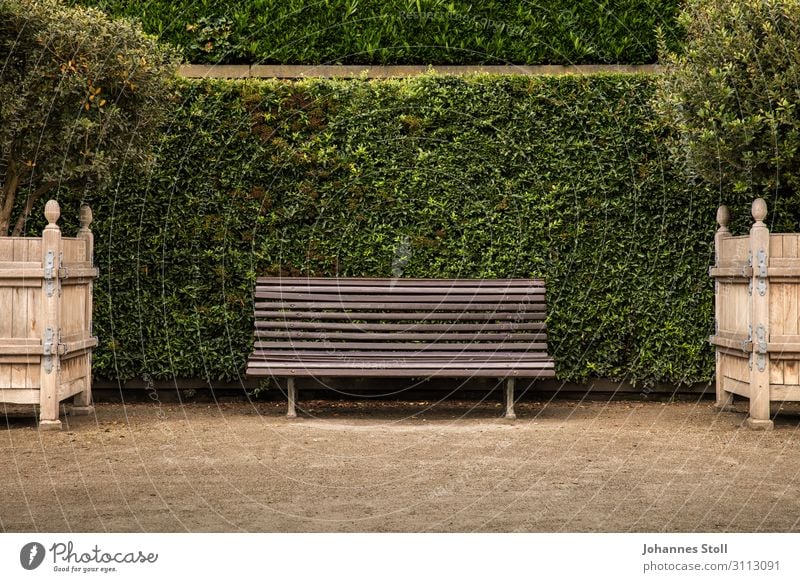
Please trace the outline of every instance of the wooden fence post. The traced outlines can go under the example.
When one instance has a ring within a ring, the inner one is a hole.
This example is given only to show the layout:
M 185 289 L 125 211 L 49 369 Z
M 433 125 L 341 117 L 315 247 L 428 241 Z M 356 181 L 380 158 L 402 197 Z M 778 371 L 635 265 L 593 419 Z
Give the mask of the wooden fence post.
M 754 429 L 771 430 L 774 424 L 770 418 L 770 359 L 768 351 L 770 291 L 768 279 L 770 233 L 764 221 L 767 215 L 767 204 L 761 197 L 753 202 L 751 212 L 755 221 L 750 231 L 750 246 L 752 270 L 752 340 L 753 344 L 752 367 L 750 378 L 750 412 L 747 422 L 748 427 Z
M 61 232 L 57 224 L 60 214 L 60 208 L 57 201 L 51 200 L 46 204 L 44 213 L 48 223 L 43 232 L 42 239 L 42 258 L 43 272 L 42 289 L 43 347 L 40 376 L 40 429 L 61 429 L 59 417 L 59 366 L 58 347 L 60 328 L 60 301 L 59 264 L 62 251 Z
M 719 349 L 715 349 L 716 375 L 715 373 L 716 389 L 716 407 L 722 411 L 729 411 L 733 409 L 733 394 L 723 389 L 723 379 L 724 371 L 722 368 L 722 356 Z M 724 205 L 722 205 L 718 208 L 716 217 L 719 227 L 714 237 L 715 253 L 715 266 L 718 267 L 722 265 L 722 244 L 724 239 L 732 237 L 728 227 L 730 215 L 728 208 Z M 718 318 L 722 312 L 722 298 L 719 292 L 720 283 L 716 277 L 714 281 L 715 305 L 715 324 L 714 335 L 717 336 L 719 332 L 719 323 Z
M 71 415 L 88 415 L 94 412 L 92 401 L 92 350 L 88 350 L 85 356 L 86 360 L 86 366 L 85 389 L 74 397 L 72 407 L 70 411 Z M 85 241 L 85 257 L 91 267 L 94 266 L 93 257 L 94 237 L 90 227 L 94 216 L 89 205 L 83 204 L 80 209 L 79 219 L 80 227 L 77 238 Z M 93 279 L 90 279 L 86 286 L 85 305 L 85 317 L 84 321 L 88 322 L 89 330 L 88 335 L 92 336 L 93 294 Z

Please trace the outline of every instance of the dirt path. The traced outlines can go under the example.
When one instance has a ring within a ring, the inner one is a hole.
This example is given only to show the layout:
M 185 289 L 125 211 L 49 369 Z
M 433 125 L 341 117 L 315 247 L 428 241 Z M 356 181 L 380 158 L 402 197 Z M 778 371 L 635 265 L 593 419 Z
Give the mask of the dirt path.
M 0 531 L 9 531 L 473 531 L 750 531 L 800 531 L 800 410 L 779 415 L 774 432 L 753 432 L 739 428 L 744 413 L 716 413 L 710 403 L 626 403 L 528 402 L 518 405 L 519 420 L 513 423 L 498 418 L 499 404 L 450 401 L 426 412 L 426 403 L 359 402 L 305 402 L 314 416 L 288 421 L 281 403 L 241 403 L 177 405 L 98 405 L 95 417 L 70 418 L 67 430 L 38 433 L 30 415 L 0 416 Z

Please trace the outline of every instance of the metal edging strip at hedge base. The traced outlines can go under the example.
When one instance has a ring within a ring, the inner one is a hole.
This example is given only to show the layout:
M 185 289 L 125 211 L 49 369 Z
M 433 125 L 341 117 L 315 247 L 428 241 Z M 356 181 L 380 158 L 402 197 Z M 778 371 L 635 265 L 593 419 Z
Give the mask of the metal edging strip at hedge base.
M 586 75 L 602 73 L 633 74 L 652 74 L 660 72 L 660 65 L 538 65 L 534 66 L 516 65 L 494 65 L 448 66 L 406 65 L 384 66 L 356 65 L 209 65 L 188 64 L 180 66 L 179 74 L 188 78 L 225 78 L 230 79 L 263 78 L 291 79 L 304 78 L 364 78 L 368 79 L 408 77 L 429 73 L 452 75 L 492 74 L 497 75 Z

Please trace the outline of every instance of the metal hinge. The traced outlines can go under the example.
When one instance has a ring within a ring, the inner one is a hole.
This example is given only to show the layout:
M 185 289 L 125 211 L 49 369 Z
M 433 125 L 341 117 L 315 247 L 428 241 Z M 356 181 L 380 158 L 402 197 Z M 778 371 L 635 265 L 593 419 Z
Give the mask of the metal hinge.
M 763 324 L 759 324 L 756 330 L 756 342 L 754 342 L 754 350 L 756 354 L 756 360 L 759 371 L 763 371 L 766 366 L 766 356 L 768 346 L 766 337 L 767 333 Z
M 45 254 L 44 269 L 45 290 L 48 297 L 52 297 L 55 289 L 55 256 L 54 251 L 50 250 Z
M 43 366 L 46 373 L 48 374 L 52 372 L 53 364 L 53 358 L 56 353 L 58 348 L 58 344 L 55 340 L 55 334 L 53 328 L 47 327 L 44 332 L 43 347 Z
M 761 296 L 765 295 L 766 289 L 767 270 L 766 259 L 766 251 L 762 249 L 758 251 L 758 269 L 757 273 L 758 281 L 758 291 Z

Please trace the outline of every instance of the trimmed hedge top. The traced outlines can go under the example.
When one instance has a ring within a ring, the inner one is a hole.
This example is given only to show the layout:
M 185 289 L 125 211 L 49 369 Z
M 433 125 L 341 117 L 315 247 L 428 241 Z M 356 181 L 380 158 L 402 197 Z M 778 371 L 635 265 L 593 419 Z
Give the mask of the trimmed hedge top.
M 598 64 L 611 63 L 634 64 L 651 63 L 656 61 L 656 29 L 660 27 L 670 43 L 677 36 L 677 0 L 588 0 L 562 1 L 488 0 L 476 3 L 457 0 L 332 0 L 321 3 L 302 0 L 152 0 L 67 0 L 100 7 L 112 14 L 140 18 L 145 30 L 181 48 L 190 63 L 339 64 Z

